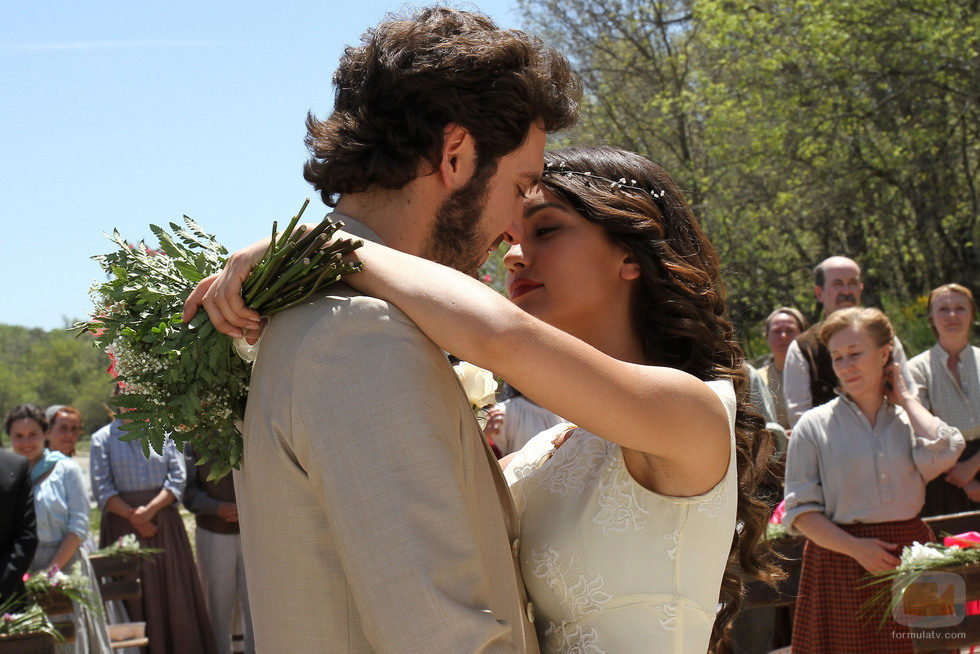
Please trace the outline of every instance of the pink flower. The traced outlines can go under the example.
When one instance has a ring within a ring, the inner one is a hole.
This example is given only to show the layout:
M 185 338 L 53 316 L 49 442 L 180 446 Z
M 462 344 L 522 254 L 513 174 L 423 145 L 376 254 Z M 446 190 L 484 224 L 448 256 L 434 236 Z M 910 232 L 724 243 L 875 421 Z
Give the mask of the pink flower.
M 482 281 L 485 283 L 489 284 L 492 280 L 492 279 L 491 275 L 487 274 L 482 277 Z
M 773 512 L 769 522 L 772 524 L 782 524 L 782 521 L 785 514 L 785 500 L 782 500 L 777 506 Z
M 25 572 L 23 576 L 22 575 L 22 580 L 23 582 L 27 582 L 29 580 L 30 576 L 30 574 Z

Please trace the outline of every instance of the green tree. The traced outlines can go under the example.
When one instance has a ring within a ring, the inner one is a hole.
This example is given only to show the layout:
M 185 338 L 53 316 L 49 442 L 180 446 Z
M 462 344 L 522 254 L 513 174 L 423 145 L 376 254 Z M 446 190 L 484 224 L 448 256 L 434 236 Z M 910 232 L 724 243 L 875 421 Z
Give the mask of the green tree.
M 980 291 L 980 206 L 976 190 L 980 179 L 980 11 L 976 2 L 927 0 L 775 0 L 746 4 L 729 0 L 588 2 L 584 0 L 523 0 L 528 26 L 570 55 L 586 86 L 583 120 L 569 138 L 582 142 L 608 142 L 638 151 L 662 164 L 681 185 L 724 260 L 732 317 L 747 335 L 775 305 L 794 304 L 816 319 L 810 270 L 830 254 L 849 254 L 864 266 L 868 303 L 877 304 L 885 294 L 903 307 L 937 284 L 956 280 Z
M 107 416 L 103 406 L 111 391 L 111 380 L 106 373 L 108 362 L 107 356 L 93 348 L 90 335 L 76 337 L 64 329 L 48 331 L 0 324 L 0 411 L 5 412 L 18 404 L 32 402 L 44 407 L 54 404 L 65 404 L 75 406 L 83 414 L 85 431 L 90 433 L 106 423 Z

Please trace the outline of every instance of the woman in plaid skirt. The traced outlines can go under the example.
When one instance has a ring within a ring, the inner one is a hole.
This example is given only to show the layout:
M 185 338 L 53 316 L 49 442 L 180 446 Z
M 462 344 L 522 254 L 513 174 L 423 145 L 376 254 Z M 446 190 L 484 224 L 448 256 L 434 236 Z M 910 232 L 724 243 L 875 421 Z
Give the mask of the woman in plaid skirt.
M 897 634 L 908 630 L 889 617 L 881 626 L 879 618 L 885 607 L 862 620 L 862 608 L 875 591 L 865 587 L 868 575 L 896 568 L 903 545 L 932 540 L 932 532 L 918 516 L 924 502 L 926 483 L 954 465 L 965 443 L 959 430 L 934 417 L 905 386 L 897 364 L 890 359 L 894 332 L 887 316 L 875 309 L 855 307 L 834 312 L 823 324 L 819 337 L 828 346 L 839 383 L 837 398 L 804 414 L 790 436 L 786 472 L 786 514 L 783 521 L 792 532 L 807 536 L 792 642 L 794 653 L 862 652 L 912 652 L 911 640 Z

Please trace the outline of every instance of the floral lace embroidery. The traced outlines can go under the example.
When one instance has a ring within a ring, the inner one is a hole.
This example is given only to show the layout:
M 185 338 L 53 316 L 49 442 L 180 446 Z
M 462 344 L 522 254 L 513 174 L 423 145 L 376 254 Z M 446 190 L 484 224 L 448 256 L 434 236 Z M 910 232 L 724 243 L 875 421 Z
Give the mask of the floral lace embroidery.
M 600 476 L 597 498 L 599 509 L 591 520 L 602 529 L 603 533 L 626 531 L 628 529 L 639 530 L 647 525 L 642 516 L 650 512 L 641 506 L 637 497 L 635 483 L 628 473 L 619 455 L 609 457 L 609 463 L 604 468 Z
M 561 552 L 550 548 L 543 551 L 535 550 L 532 554 L 529 561 L 532 575 L 544 580 L 561 603 L 568 607 L 568 614 L 574 620 L 586 615 L 599 612 L 604 604 L 612 599 L 611 595 L 601 590 L 605 583 L 604 579 L 594 570 L 585 570 L 583 575 L 578 571 L 582 568 L 574 555 L 563 556 Z
M 660 604 L 655 607 L 661 626 L 668 631 L 676 631 L 677 627 L 676 623 L 678 610 L 676 605 L 670 604 Z
M 724 485 L 723 483 L 710 491 L 706 497 L 698 504 L 698 512 L 705 513 L 711 518 L 717 518 L 724 507 L 724 501 L 725 497 L 722 491 Z
M 671 560 L 674 560 L 676 556 L 677 547 L 679 540 L 679 531 L 675 531 L 670 534 L 663 535 L 663 539 L 666 541 L 666 553 Z
M 595 643 L 599 637 L 594 627 L 586 631 L 581 625 L 573 623 L 564 623 L 560 626 L 550 622 L 550 627 L 545 633 L 555 651 L 565 654 L 605 654 L 604 650 L 598 648 Z
M 564 497 L 572 493 L 580 493 L 594 477 L 594 471 L 598 463 L 606 454 L 606 442 L 586 432 L 576 437 L 572 436 L 566 444 L 559 448 L 549 462 L 548 471 L 548 486 L 550 491 Z
M 527 500 L 528 496 L 533 494 L 540 488 L 540 481 L 537 480 L 535 474 L 540 467 L 537 462 L 529 462 L 523 464 L 515 465 L 510 471 L 513 476 L 514 480 L 510 487 L 510 491 L 512 496 L 517 514 L 519 516 L 523 515 L 527 507 Z

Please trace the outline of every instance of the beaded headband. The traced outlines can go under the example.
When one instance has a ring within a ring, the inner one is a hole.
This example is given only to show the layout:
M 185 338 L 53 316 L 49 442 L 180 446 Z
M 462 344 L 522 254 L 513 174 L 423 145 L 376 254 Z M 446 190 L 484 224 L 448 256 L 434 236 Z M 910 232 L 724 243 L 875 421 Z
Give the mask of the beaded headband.
M 564 163 L 555 164 L 548 162 L 542 174 L 542 178 L 550 175 L 568 177 L 578 176 L 591 181 L 608 184 L 611 190 L 632 190 L 649 196 L 655 200 L 659 200 L 665 196 L 665 190 L 650 190 L 637 186 L 637 180 L 633 179 L 620 178 L 619 180 L 614 180 L 585 171 L 577 171 L 566 168 Z

